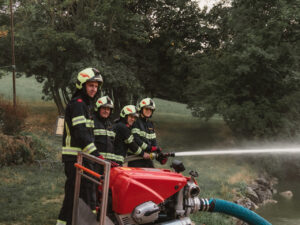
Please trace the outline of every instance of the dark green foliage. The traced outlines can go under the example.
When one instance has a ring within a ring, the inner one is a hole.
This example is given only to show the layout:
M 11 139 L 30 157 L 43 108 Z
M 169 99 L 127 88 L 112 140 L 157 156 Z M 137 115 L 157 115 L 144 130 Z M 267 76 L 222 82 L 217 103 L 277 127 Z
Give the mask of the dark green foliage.
M 144 90 L 136 77 L 138 72 L 136 52 L 140 45 L 148 41 L 148 36 L 141 22 L 141 16 L 135 14 L 127 7 L 127 3 L 123 1 L 66 1 L 39 1 L 39 5 L 34 1 L 22 1 L 15 12 L 16 52 L 18 71 L 23 72 L 28 76 L 35 76 L 38 82 L 44 82 L 43 92 L 46 100 L 53 99 L 61 115 L 64 111 L 64 104 L 70 100 L 70 95 L 74 90 L 77 73 L 85 67 L 95 67 L 99 69 L 104 78 L 103 92 L 115 98 L 116 106 L 125 104 L 141 90 Z M 4 52 L 7 54 L 11 49 L 7 45 Z
M 4 51 L 4 49 L 6 49 L 11 46 L 10 31 L 10 22 L 9 11 L 9 7 L 7 7 L 9 2 L 6 0 L 0 0 L 0 50 L 1 48 L 0 54 L 0 78 L 4 73 L 1 69 L 5 69 L 8 70 L 12 67 L 10 67 L 11 63 L 11 51 Z
M 195 60 L 199 63 L 197 69 L 189 80 L 189 85 L 186 93 L 189 98 L 189 105 L 193 110 L 195 115 L 200 117 L 209 118 L 216 113 L 221 114 L 236 136 L 250 138 L 271 138 L 283 134 L 290 137 L 296 134 L 299 130 L 299 102 L 295 101 L 299 93 L 299 55 L 299 41 L 300 21 L 299 6 L 299 1 L 287 1 L 283 0 L 273 1 L 241 1 L 237 0 L 232 2 L 232 7 L 228 8 L 217 6 L 211 11 L 212 18 L 217 11 L 223 24 L 211 22 L 211 27 L 215 26 L 216 30 L 222 30 L 222 36 L 215 32 L 218 38 L 223 42 L 215 48 L 211 47 L 205 55 L 201 54 Z
M 221 115 L 237 137 L 258 138 L 270 138 L 282 134 L 291 137 L 299 132 L 300 107 L 298 103 L 299 89 L 300 29 L 299 0 L 279 0 L 273 1 L 233 0 L 230 6 L 226 6 L 221 2 L 209 11 L 200 10 L 196 2 L 188 0 L 164 1 L 160 0 L 150 1 L 138 1 L 110 0 L 98 1 L 88 0 L 52 1 L 40 0 L 38 5 L 34 0 L 21 1 L 15 12 L 15 18 L 17 70 L 29 76 L 35 76 L 39 82 L 44 82 L 44 98 L 54 100 L 61 115 L 64 111 L 64 106 L 70 99 L 78 71 L 89 66 L 99 68 L 104 78 L 103 93 L 109 95 L 114 99 L 117 113 L 122 106 L 129 103 L 135 104 L 138 97 L 147 95 L 187 103 L 196 116 L 207 119 L 216 114 Z M 8 36 L 0 39 L 0 65 L 9 65 L 10 47 L 10 40 Z M 7 9 L 1 12 L 0 19 L 3 25 L 0 29 L 9 29 L 9 15 Z M 4 9 L 6 1 L 0 1 L 0 8 Z
M 74 83 L 78 71 L 85 67 L 91 66 L 99 68 L 104 77 L 103 93 L 113 97 L 117 107 L 116 111 L 125 104 L 134 103 L 141 94 L 154 95 L 183 102 L 184 97 L 182 93 L 187 73 L 186 60 L 186 55 L 193 53 L 201 48 L 203 37 L 200 31 L 200 12 L 197 4 L 189 0 L 167 1 L 129 1 L 117 0 L 111 1 L 105 0 L 100 2 L 91 0 L 71 1 L 39 1 L 39 5 L 33 0 L 21 1 L 15 13 L 16 51 L 18 71 L 23 72 L 28 76 L 35 76 L 39 82 L 44 82 L 43 92 L 46 100 L 53 99 L 57 105 L 59 113 L 63 114 L 63 105 L 69 101 L 70 95 L 74 90 Z M 3 54 L 9 55 L 10 50 L 9 45 L 4 46 Z

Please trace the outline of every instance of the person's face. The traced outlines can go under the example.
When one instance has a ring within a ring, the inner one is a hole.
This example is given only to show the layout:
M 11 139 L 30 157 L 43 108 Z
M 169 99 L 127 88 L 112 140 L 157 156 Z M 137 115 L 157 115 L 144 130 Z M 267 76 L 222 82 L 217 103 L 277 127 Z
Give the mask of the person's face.
M 132 126 L 136 119 L 136 117 L 131 115 L 128 115 L 127 119 L 127 123 L 131 126 Z
M 111 112 L 111 108 L 107 107 L 100 107 L 100 115 L 101 117 L 106 119 L 107 118 L 108 118 Z
M 86 84 L 86 92 L 89 97 L 93 98 L 96 94 L 98 90 L 98 87 L 99 85 L 97 81 L 88 81 Z
M 143 110 L 143 115 L 147 118 L 151 117 L 152 113 L 153 113 L 152 109 L 144 107 Z

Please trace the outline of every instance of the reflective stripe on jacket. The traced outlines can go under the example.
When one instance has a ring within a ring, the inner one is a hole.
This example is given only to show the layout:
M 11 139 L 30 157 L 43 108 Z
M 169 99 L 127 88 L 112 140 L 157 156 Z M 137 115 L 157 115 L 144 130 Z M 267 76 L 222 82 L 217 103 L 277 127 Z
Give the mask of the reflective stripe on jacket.
M 149 119 L 139 117 L 134 123 L 131 131 L 134 137 L 135 142 L 144 150 L 147 152 L 150 152 L 152 146 L 157 146 L 156 135 L 153 124 Z
M 126 126 L 125 120 L 121 119 L 120 121 L 113 125 L 113 129 L 116 134 L 115 139 L 114 146 L 114 150 L 115 154 L 123 158 L 121 162 L 122 164 L 124 161 L 124 157 L 125 159 L 128 150 L 130 150 L 133 154 L 143 156 L 144 152 L 141 147 L 139 147 L 135 141 L 133 136 L 131 133 L 131 128 Z
M 102 118 L 97 114 L 100 112 L 95 112 L 94 115 L 94 119 L 95 125 L 94 129 L 95 143 L 98 153 L 100 154 L 106 159 L 112 160 L 118 162 L 116 161 L 121 161 L 124 159 L 123 158 L 119 156 L 114 154 L 114 143 L 115 133 L 112 129 L 112 125 L 110 121 L 107 119 Z
M 74 156 L 75 158 L 80 150 L 81 151 L 89 154 L 95 151 L 96 147 L 94 143 L 94 133 L 93 135 L 94 122 L 91 111 L 92 110 L 92 106 L 87 99 L 83 98 L 81 95 L 72 99 L 66 108 L 65 116 L 65 120 L 63 138 L 63 145 L 62 149 L 63 161 L 74 160 Z

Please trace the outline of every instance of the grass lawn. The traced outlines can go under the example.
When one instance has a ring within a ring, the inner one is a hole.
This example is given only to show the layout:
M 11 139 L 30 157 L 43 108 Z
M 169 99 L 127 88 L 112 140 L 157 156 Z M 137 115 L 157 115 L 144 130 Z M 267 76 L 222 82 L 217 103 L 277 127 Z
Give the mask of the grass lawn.
M 61 206 L 64 193 L 64 175 L 63 168 L 59 162 L 53 167 L 46 163 L 40 168 L 37 164 L 6 167 L 0 169 L 0 225 L 14 224 L 19 225 L 40 225 L 55 224 Z M 158 135 L 158 142 L 165 152 L 178 151 L 224 148 L 234 146 L 234 141 L 229 130 L 221 119 L 217 116 L 209 121 L 203 121 L 193 117 L 185 105 L 155 98 L 157 109 L 153 117 Z M 216 197 L 231 200 L 234 192 L 243 187 L 251 178 L 255 177 L 255 171 L 250 168 L 237 158 L 231 157 L 187 157 L 178 159 L 183 160 L 186 168 L 185 175 L 191 170 L 196 170 L 199 174 L 197 180 L 202 190 L 201 197 Z M 52 150 L 51 158 L 58 161 L 62 158 L 60 152 L 61 144 L 61 137 L 54 136 L 54 130 L 57 114 L 54 102 L 41 102 L 41 85 L 32 78 L 17 78 L 17 96 L 28 105 L 30 114 L 26 122 L 25 132 L 39 137 L 43 143 Z M 233 224 L 224 216 L 199 213 L 192 217 L 197 224 L 215 225 Z M 0 79 L 0 94 L 7 98 L 11 98 L 10 77 L 6 76 Z
M 16 79 L 16 92 L 17 98 L 23 101 L 32 103 L 33 102 L 37 102 L 41 101 L 42 96 L 42 84 L 37 82 L 34 77 L 28 78 L 24 76 L 21 77 Z M 2 95 L 7 99 L 13 99 L 12 75 L 12 74 L 13 73 L 8 73 L 1 78 L 0 79 L 0 95 Z

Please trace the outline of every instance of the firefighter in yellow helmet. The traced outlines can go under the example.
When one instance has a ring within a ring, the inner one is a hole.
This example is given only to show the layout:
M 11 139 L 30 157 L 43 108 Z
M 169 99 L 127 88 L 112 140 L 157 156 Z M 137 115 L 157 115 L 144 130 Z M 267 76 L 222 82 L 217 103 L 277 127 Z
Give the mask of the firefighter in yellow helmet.
M 114 106 L 113 102 L 110 97 L 106 96 L 99 98 L 96 103 L 95 111 L 94 116 L 95 126 L 94 130 L 95 140 L 95 144 L 100 155 L 101 155 L 106 159 L 112 161 L 119 161 L 118 156 L 114 154 L 114 142 L 115 134 L 113 130 L 112 129 L 112 124 L 110 120 L 110 117 L 114 108 Z
M 97 149 L 94 143 L 94 133 L 93 135 L 94 122 L 93 118 L 94 104 L 95 100 L 100 92 L 100 88 L 103 82 L 102 76 L 98 70 L 94 68 L 86 68 L 78 73 L 76 85 L 76 91 L 66 108 L 65 115 L 65 120 L 63 137 L 62 160 L 64 164 L 66 177 L 65 190 L 65 195 L 62 207 L 56 225 L 72 225 L 72 215 L 75 183 L 76 171 L 74 164 L 77 160 L 77 156 L 78 152 L 82 152 L 98 156 Z M 93 185 L 89 180 L 83 179 L 81 183 L 80 196 L 94 211 L 96 200 L 91 192 Z M 88 162 L 84 162 L 85 166 L 91 168 L 92 164 Z
M 156 135 L 153 123 L 150 120 L 156 108 L 155 102 L 150 98 L 143 98 L 138 105 L 139 117 L 134 123 L 131 131 L 134 137 L 135 142 L 146 152 L 149 153 L 153 152 L 160 153 L 161 149 L 157 144 Z M 142 159 L 138 160 L 135 160 L 128 163 L 128 167 L 135 167 L 154 168 L 153 161 L 149 159 Z M 166 157 L 161 157 L 157 160 L 162 164 L 164 164 L 168 161 Z
M 113 129 L 116 134 L 115 138 L 114 147 L 114 151 L 115 153 L 119 158 L 116 162 L 122 165 L 126 156 L 128 149 L 134 154 L 142 157 L 145 159 L 149 159 L 150 155 L 143 150 L 135 143 L 133 135 L 131 133 L 131 129 L 134 122 L 138 116 L 137 110 L 135 106 L 133 105 L 127 105 L 122 108 L 120 115 L 120 119 L 114 124 Z

